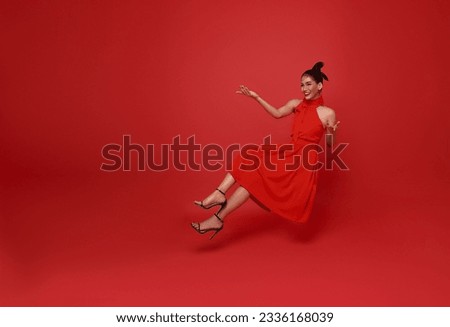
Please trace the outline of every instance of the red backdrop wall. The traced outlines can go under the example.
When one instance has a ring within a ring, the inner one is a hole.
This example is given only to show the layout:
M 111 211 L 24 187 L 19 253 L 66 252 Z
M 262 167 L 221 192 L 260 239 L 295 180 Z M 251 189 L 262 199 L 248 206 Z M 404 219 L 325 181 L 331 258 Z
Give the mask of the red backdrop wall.
M 0 133 L 1 147 L 0 304 L 6 306 L 102 305 L 137 306 L 223 306 L 234 305 L 291 306 L 390 305 L 449 306 L 448 188 L 449 182 L 446 93 L 449 83 L 449 5 L 444 1 L 171 1 L 95 1 L 25 1 L 3 2 L 0 7 L 1 59 Z M 101 148 L 108 143 L 121 143 L 123 135 L 131 135 L 132 143 L 162 145 L 178 135 L 184 141 L 193 134 L 200 144 L 260 143 L 269 134 L 277 141 L 288 141 L 291 119 L 273 120 L 255 103 L 234 93 L 243 82 L 276 107 L 300 95 L 299 75 L 319 60 L 325 61 L 324 71 L 330 78 L 324 89 L 325 104 L 335 109 L 341 123 L 337 141 L 350 144 L 341 155 L 351 170 L 321 171 L 317 201 L 309 223 L 299 226 L 265 212 L 250 202 L 228 219 L 224 231 L 211 242 L 193 233 L 189 221 L 203 219 L 210 215 L 192 206 L 192 200 L 204 198 L 221 181 L 224 171 L 137 171 L 136 160 L 132 172 L 101 172 Z

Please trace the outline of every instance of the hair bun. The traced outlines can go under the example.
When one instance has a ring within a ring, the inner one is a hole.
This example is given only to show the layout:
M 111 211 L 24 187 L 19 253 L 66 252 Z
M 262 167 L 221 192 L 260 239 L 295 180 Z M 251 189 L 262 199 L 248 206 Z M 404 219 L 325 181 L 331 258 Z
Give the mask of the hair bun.
M 316 63 L 315 63 L 312 69 L 310 70 L 315 71 L 322 77 L 322 78 L 328 81 L 328 78 L 321 70 L 324 65 L 324 63 L 320 61 Z
M 317 71 L 321 71 L 321 69 L 324 65 L 324 63 L 320 61 L 320 62 L 315 63 L 312 69 L 313 70 Z
M 314 64 L 313 68 L 308 70 L 304 72 L 302 76 L 307 75 L 308 75 L 314 78 L 314 80 L 318 83 L 322 83 L 324 79 L 328 81 L 328 78 L 321 70 L 324 65 L 324 63 L 320 61 Z

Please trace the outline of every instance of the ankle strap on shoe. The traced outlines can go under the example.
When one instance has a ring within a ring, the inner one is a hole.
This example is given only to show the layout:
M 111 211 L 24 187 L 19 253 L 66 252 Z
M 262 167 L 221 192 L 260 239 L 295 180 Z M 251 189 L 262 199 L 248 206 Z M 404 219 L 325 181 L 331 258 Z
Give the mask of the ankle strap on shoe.
M 223 219 L 219 217 L 217 213 L 214 213 L 214 215 L 217 219 L 223 223 Z
M 217 192 L 218 191 L 224 195 L 225 195 L 225 192 L 221 191 L 220 189 L 216 188 Z

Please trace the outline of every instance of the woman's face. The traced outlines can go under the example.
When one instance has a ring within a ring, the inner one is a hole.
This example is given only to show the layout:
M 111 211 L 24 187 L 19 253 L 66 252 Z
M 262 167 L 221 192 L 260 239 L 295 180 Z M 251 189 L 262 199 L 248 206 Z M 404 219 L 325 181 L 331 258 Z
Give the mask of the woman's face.
M 304 94 L 306 100 L 313 100 L 318 98 L 319 96 L 320 98 L 320 94 L 322 87 L 322 83 L 316 83 L 316 82 L 312 77 L 308 75 L 304 75 L 301 80 L 301 89 Z

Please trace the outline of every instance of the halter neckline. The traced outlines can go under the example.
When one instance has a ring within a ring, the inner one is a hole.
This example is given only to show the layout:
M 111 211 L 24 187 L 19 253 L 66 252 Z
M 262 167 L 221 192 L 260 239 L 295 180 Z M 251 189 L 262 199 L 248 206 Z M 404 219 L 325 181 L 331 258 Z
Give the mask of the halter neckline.
M 318 98 L 311 100 L 307 100 L 309 99 L 304 98 L 302 102 L 303 103 L 309 107 L 310 106 L 314 106 L 316 107 L 324 104 L 323 98 L 324 97 L 320 96 Z

